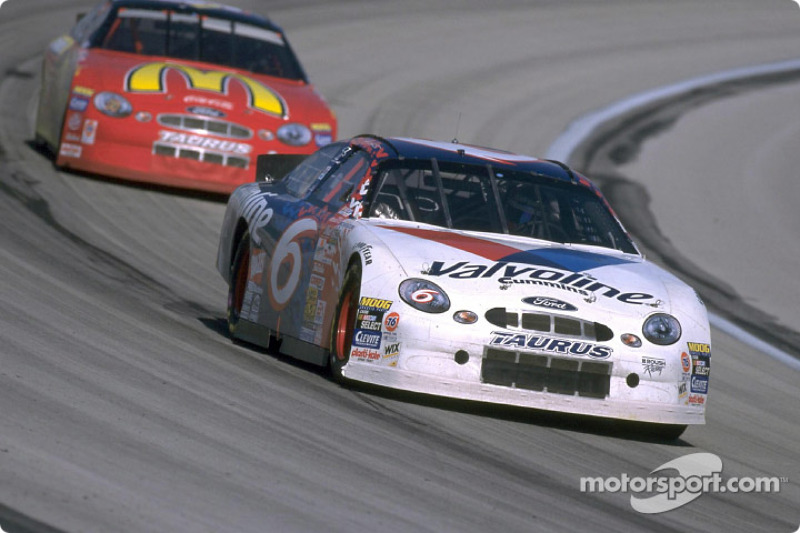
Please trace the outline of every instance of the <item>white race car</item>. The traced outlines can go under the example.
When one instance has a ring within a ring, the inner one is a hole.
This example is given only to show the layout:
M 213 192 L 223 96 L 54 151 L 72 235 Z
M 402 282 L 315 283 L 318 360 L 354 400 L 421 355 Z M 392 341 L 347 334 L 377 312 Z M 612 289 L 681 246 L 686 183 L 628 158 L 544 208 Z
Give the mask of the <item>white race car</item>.
M 281 166 L 280 156 L 260 156 L 257 182 L 238 187 L 230 198 L 222 227 L 217 268 L 230 286 L 228 308 L 231 337 L 273 348 L 298 359 L 329 366 L 335 377 L 432 395 L 651 423 L 657 434 L 678 437 L 688 424 L 703 424 L 710 369 L 710 332 L 706 309 L 694 290 L 671 274 L 644 259 L 597 188 L 590 181 L 560 163 L 469 145 L 404 138 L 359 137 L 325 146 L 281 178 L 266 173 Z

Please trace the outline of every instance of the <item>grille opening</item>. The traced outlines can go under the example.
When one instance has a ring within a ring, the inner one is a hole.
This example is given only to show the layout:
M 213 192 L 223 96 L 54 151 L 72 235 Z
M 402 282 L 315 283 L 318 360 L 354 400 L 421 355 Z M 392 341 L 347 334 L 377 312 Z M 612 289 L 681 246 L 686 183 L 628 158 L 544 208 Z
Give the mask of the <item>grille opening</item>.
M 538 313 L 520 313 L 509 311 L 505 308 L 492 308 L 485 313 L 485 317 L 488 322 L 496 326 L 509 329 L 533 331 L 557 334 L 572 337 L 576 337 L 588 340 L 602 342 L 608 341 L 614 338 L 614 334 L 610 328 L 600 323 L 586 321 L 575 318 Z
M 159 124 L 181 130 L 186 130 L 198 133 L 206 133 L 228 138 L 239 139 L 249 139 L 253 137 L 253 131 L 241 125 L 226 121 L 210 118 L 198 117 L 193 115 L 173 114 L 161 114 L 156 118 Z
M 551 328 L 551 319 L 550 315 L 526 313 L 522 314 L 522 329 L 546 332 L 550 332 Z
M 581 321 L 559 317 L 554 317 L 554 329 L 555 333 L 573 336 L 581 336 L 582 334 Z
M 607 363 L 557 358 L 541 355 L 493 349 L 487 349 L 482 363 L 481 378 L 483 383 L 533 391 L 601 399 L 608 396 L 610 388 L 611 363 Z
M 224 166 L 246 169 L 249 167 L 249 159 L 244 157 L 229 155 L 222 153 L 159 142 L 153 144 L 153 154 L 166 157 L 187 159 Z

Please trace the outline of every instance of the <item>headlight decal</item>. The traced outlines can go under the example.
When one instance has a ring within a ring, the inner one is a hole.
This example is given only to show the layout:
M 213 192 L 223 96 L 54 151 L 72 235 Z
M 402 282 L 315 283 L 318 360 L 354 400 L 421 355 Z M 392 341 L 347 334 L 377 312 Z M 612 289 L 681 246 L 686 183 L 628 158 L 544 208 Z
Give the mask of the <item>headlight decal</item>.
M 450 300 L 446 293 L 437 285 L 427 280 L 412 278 L 402 282 L 399 287 L 399 295 L 404 302 L 418 310 L 429 313 L 443 313 L 449 310 L 450 306 Z
M 679 321 L 673 316 L 665 313 L 657 313 L 650 316 L 646 319 L 642 328 L 643 335 L 646 339 L 654 344 L 664 346 L 673 344 L 680 339 L 682 332 Z
M 111 92 L 100 92 L 94 98 L 94 104 L 97 109 L 104 114 L 116 118 L 123 118 L 129 116 L 132 111 L 132 107 L 129 101 L 121 95 Z
M 304 146 L 310 143 L 312 138 L 312 134 L 310 129 L 303 125 L 298 123 L 292 123 L 281 126 L 277 131 L 277 136 L 280 141 L 291 146 Z

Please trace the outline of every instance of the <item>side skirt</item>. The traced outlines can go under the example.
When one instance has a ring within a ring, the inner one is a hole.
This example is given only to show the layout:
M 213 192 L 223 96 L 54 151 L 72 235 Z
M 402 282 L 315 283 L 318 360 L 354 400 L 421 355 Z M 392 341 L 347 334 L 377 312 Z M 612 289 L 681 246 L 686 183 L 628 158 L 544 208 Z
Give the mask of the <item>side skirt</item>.
M 329 351 L 311 343 L 290 337 L 285 336 L 280 338 L 280 352 L 291 357 L 302 361 L 320 366 L 326 366 L 328 362 Z M 270 336 L 274 334 L 270 329 L 252 322 L 241 320 L 238 324 L 235 337 L 241 340 L 264 348 L 268 348 L 270 343 Z

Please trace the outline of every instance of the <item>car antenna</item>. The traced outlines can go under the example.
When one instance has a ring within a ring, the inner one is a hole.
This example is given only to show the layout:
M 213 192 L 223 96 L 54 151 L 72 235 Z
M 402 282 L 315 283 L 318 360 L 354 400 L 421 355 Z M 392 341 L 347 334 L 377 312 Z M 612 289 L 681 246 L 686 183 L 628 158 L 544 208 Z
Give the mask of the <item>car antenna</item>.
M 459 111 L 458 116 L 457 125 L 455 135 L 452 141 L 450 141 L 454 144 L 459 144 L 458 137 L 459 130 L 460 126 L 461 117 L 462 113 L 460 112 Z
M 461 114 L 462 115 L 459 111 L 458 116 L 456 131 L 456 134 L 451 142 L 454 144 L 461 144 L 458 140 L 458 133 L 460 128 Z M 462 148 L 458 148 L 457 153 L 461 156 L 465 155 L 465 150 Z

